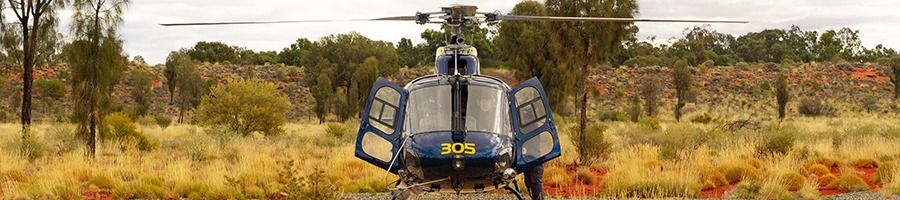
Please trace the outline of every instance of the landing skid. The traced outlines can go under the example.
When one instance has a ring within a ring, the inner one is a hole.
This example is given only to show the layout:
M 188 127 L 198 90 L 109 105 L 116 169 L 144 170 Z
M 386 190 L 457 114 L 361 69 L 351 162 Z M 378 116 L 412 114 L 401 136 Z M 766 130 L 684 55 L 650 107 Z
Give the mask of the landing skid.
M 524 200 L 524 198 L 520 188 L 519 187 L 517 180 L 513 180 L 511 184 L 514 186 L 510 186 L 510 184 L 508 184 L 503 188 L 505 189 L 516 195 L 517 199 L 520 200 Z

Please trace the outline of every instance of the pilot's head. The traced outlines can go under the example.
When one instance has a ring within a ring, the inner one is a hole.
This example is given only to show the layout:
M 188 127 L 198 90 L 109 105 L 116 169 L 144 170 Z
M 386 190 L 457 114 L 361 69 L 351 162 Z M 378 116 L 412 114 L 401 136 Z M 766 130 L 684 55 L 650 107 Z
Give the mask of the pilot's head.
M 488 111 L 493 108 L 493 104 L 494 102 L 489 98 L 479 98 L 478 102 L 478 106 L 482 112 Z

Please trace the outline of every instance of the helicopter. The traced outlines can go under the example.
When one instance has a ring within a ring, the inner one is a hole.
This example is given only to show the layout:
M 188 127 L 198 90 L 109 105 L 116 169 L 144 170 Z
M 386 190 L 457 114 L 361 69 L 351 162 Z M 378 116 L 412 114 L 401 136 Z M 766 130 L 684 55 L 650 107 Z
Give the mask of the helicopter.
M 451 35 L 445 46 L 435 49 L 434 74 L 417 78 L 402 87 L 380 76 L 374 84 L 367 98 L 355 143 L 355 156 L 400 178 L 388 185 L 393 199 L 407 199 L 412 193 L 435 192 L 474 193 L 502 189 L 508 190 L 519 199 L 524 199 L 516 177 L 521 172 L 561 156 L 561 148 L 555 121 L 544 88 L 536 77 L 511 87 L 500 79 L 481 74 L 477 49 L 466 44 L 462 32 L 465 27 L 509 21 L 582 22 L 676 22 L 699 23 L 749 23 L 744 21 L 575 17 L 506 15 L 499 12 L 477 12 L 477 6 L 453 4 L 436 12 L 418 12 L 414 15 L 366 19 L 332 20 L 253 21 L 186 23 L 160 24 L 164 26 L 192 26 L 270 24 L 353 21 L 413 21 L 418 24 L 441 24 L 449 27 Z

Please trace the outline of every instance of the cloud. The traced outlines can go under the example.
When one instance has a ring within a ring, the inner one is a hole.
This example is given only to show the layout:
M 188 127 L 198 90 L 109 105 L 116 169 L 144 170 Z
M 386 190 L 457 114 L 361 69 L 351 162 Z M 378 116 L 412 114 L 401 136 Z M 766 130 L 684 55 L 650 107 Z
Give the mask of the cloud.
M 358 22 L 244 26 L 194 27 L 160 27 L 158 23 L 177 22 L 270 20 L 315 19 L 346 19 L 406 15 L 411 15 L 418 11 L 438 11 L 440 7 L 455 3 L 477 5 L 480 11 L 496 11 L 507 12 L 520 0 L 439 0 L 431 1 L 409 0 L 376 1 L 366 0 L 308 0 L 302 1 L 274 0 L 241 1 L 237 0 L 135 0 L 126 14 L 121 33 L 126 42 L 125 48 L 131 56 L 141 55 L 151 63 L 163 63 L 169 51 L 192 46 L 199 41 L 222 41 L 232 45 L 244 46 L 257 51 L 280 50 L 299 38 L 309 38 L 314 40 L 327 35 L 356 31 L 373 39 L 395 42 L 404 37 L 420 42 L 419 34 L 427 28 L 437 28 L 437 25 L 418 25 L 407 22 Z M 846 27 L 860 30 L 863 43 L 869 47 L 882 43 L 889 47 L 898 48 L 900 43 L 896 36 L 900 31 L 895 22 L 900 21 L 900 12 L 895 11 L 900 5 L 900 1 L 880 0 L 852 1 L 836 0 L 797 0 L 793 1 L 773 0 L 639 0 L 641 18 L 739 19 L 751 21 L 751 24 L 717 24 L 711 26 L 718 31 L 737 35 L 769 28 L 788 28 L 793 24 L 805 29 L 821 31 Z M 640 29 L 639 38 L 654 36 L 661 39 L 681 36 L 683 30 L 697 24 L 677 24 L 643 23 L 638 25 Z M 69 12 L 61 12 L 63 27 L 68 23 Z

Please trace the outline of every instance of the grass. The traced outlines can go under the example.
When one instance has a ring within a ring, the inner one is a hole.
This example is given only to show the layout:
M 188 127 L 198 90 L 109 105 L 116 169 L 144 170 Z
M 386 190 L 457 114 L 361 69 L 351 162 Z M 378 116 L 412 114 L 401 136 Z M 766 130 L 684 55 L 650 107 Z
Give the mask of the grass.
M 603 137 L 609 148 L 606 158 L 593 158 L 592 166 L 571 168 L 578 160 L 573 144 L 575 120 L 562 117 L 557 119 L 563 151 L 562 157 L 550 162 L 545 170 L 545 183 L 565 187 L 575 183 L 589 183 L 596 180 L 605 188 L 604 196 L 615 198 L 699 197 L 702 190 L 732 185 L 769 199 L 782 199 L 792 191 L 797 192 L 792 197 L 811 199 L 819 197 L 818 186 L 829 186 L 847 191 L 866 190 L 853 175 L 834 176 L 832 169 L 850 170 L 854 167 L 878 167 L 877 177 L 883 186 L 880 192 L 888 195 L 900 193 L 900 180 L 896 164 L 900 156 L 900 121 L 895 117 L 871 116 L 851 116 L 835 118 L 792 117 L 780 123 L 776 121 L 761 121 L 758 128 L 722 130 L 723 123 L 747 117 L 740 115 L 733 118 L 718 116 L 711 122 L 676 122 L 666 118 L 644 120 L 640 123 L 618 121 L 604 122 Z M 245 137 L 222 135 L 215 131 L 186 125 L 175 125 L 165 128 L 152 124 L 138 126 L 139 131 L 160 144 L 156 150 L 142 151 L 132 148 L 120 148 L 122 144 L 104 142 L 95 160 L 85 159 L 82 145 L 73 141 L 74 126 L 67 124 L 37 124 L 33 130 L 33 139 L 43 144 L 40 156 L 31 161 L 21 153 L 19 142 L 21 135 L 16 124 L 0 124 L 0 194 L 1 198 L 64 199 L 88 191 L 111 191 L 115 198 L 155 198 L 170 197 L 224 199 L 233 198 L 271 198 L 309 177 L 299 176 L 297 182 L 284 179 L 285 163 L 291 162 L 288 172 L 300 175 L 314 174 L 314 168 L 325 169 L 318 177 L 328 183 L 325 187 L 337 192 L 386 192 L 386 185 L 395 177 L 386 177 L 384 171 L 353 157 L 354 122 L 322 124 L 295 123 L 285 126 L 286 134 L 272 137 L 255 136 Z M 604 170 L 608 173 L 599 179 L 592 179 L 591 168 Z
M 0 125 L 0 142 L 4 148 L 0 149 L 0 192 L 1 198 L 53 199 L 66 197 L 73 191 L 110 190 L 118 198 L 203 197 L 215 199 L 230 198 L 264 198 L 277 195 L 284 186 L 278 179 L 279 161 L 296 160 L 296 174 L 309 174 L 314 167 L 330 169 L 323 177 L 335 185 L 334 192 L 384 192 L 387 184 L 384 171 L 353 157 L 352 137 L 334 137 L 326 134 L 326 126 L 315 124 L 290 124 L 285 127 L 287 134 L 269 139 L 261 136 L 228 138 L 207 134 L 201 129 L 193 126 L 177 125 L 163 129 L 155 125 L 139 127 L 148 137 L 160 142 L 160 148 L 147 152 L 131 149 L 121 149 L 114 143 L 102 143 L 95 160 L 86 159 L 81 144 L 75 144 L 78 150 L 60 153 L 51 152 L 31 162 L 19 155 L 12 141 L 21 136 L 15 124 Z M 54 124 L 35 125 L 33 132 L 47 144 L 58 126 L 69 126 Z

